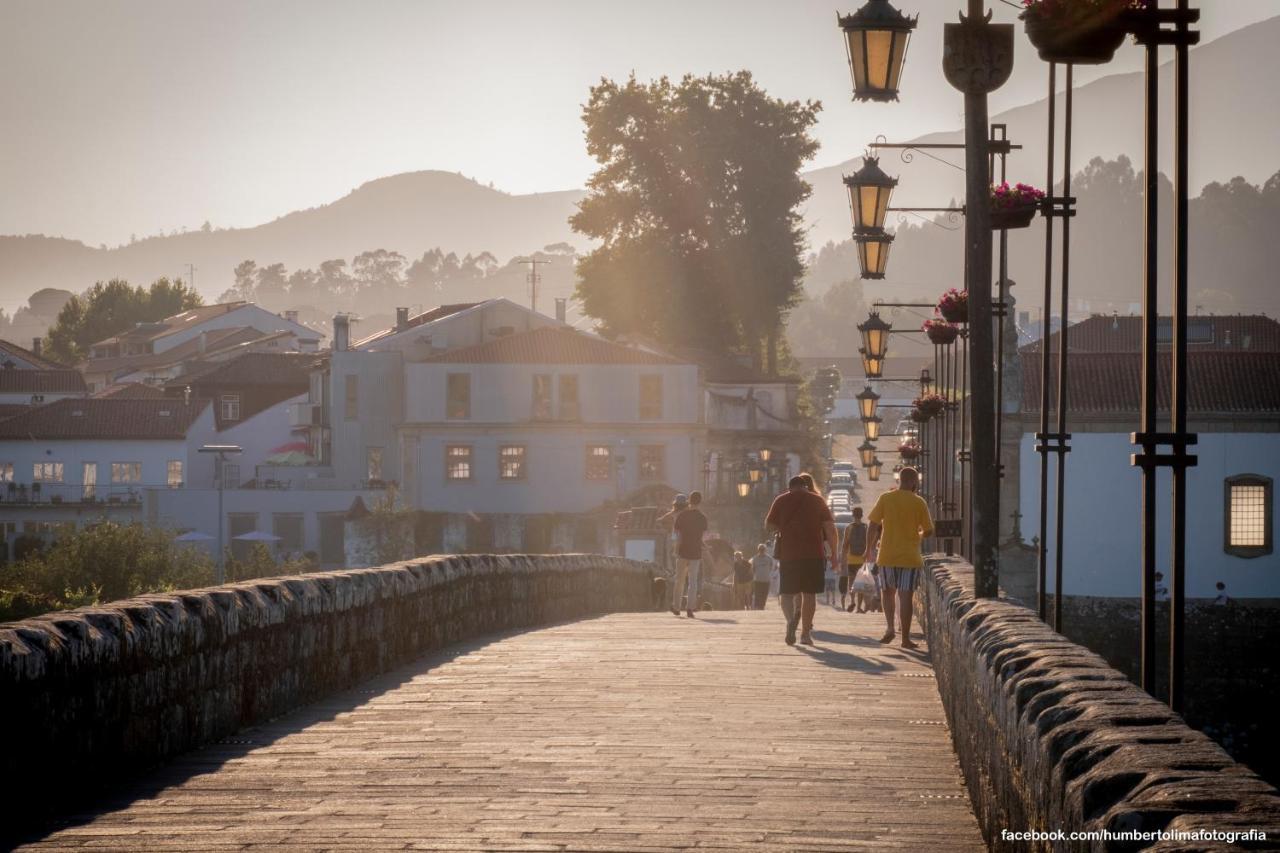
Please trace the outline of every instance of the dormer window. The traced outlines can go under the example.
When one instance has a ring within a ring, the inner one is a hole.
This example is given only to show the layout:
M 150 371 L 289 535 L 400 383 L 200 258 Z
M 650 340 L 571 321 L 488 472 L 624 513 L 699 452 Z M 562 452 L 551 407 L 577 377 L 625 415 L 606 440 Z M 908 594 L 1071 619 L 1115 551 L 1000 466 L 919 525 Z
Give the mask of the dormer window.
M 236 394 L 229 394 L 227 395 L 222 395 L 220 401 L 220 415 L 222 421 L 236 421 L 240 420 L 241 414 L 241 402 L 240 395 Z

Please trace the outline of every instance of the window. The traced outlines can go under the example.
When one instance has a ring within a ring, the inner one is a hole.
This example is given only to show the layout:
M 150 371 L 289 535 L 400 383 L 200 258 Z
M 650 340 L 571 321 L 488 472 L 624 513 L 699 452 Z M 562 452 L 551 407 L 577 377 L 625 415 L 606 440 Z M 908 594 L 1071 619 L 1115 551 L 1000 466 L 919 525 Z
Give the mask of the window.
M 372 481 L 381 481 L 383 478 L 383 447 L 368 447 L 366 452 L 367 460 L 367 480 Z
M 290 513 L 277 513 L 272 516 L 273 532 L 280 540 L 277 544 L 282 551 L 289 552 L 301 552 L 304 546 L 303 535 L 303 515 Z
M 452 481 L 470 480 L 472 476 L 472 447 L 468 445 L 452 445 L 446 447 L 446 479 Z
M 96 491 L 98 467 L 96 462 L 84 462 L 82 466 L 83 499 L 88 500 L 93 500 L 96 496 Z
M 167 477 L 166 482 L 169 488 L 179 488 L 183 486 L 184 482 L 184 463 L 180 460 L 169 460 L 167 463 Z
M 558 416 L 560 420 L 576 421 L 580 419 L 579 389 L 578 376 L 573 374 L 559 376 L 559 405 Z
M 222 468 L 222 488 L 238 488 L 240 483 L 240 472 L 238 464 L 224 462 Z
M 241 416 L 241 399 L 239 394 L 229 394 L 227 395 L 222 395 L 220 401 L 220 412 L 221 420 L 226 421 L 238 421 Z
M 1250 558 L 1271 554 L 1273 549 L 1272 528 L 1273 521 L 1272 502 L 1272 480 L 1268 477 L 1251 474 L 1232 476 L 1225 480 L 1225 498 L 1224 549 L 1226 553 L 1240 557 Z
M 532 399 L 532 419 L 537 420 L 550 420 L 552 416 L 552 376 L 545 374 L 535 374 L 533 378 Z
M 141 475 L 141 462 L 113 462 L 111 465 L 111 480 L 113 484 L 121 484 L 140 483 L 142 478 Z
M 358 375 L 346 375 L 344 378 L 344 419 L 350 421 L 358 419 Z
M 14 481 L 14 466 L 12 462 L 4 462 L 0 464 L 0 482 L 10 483 Z
M 663 377 L 659 375 L 645 375 L 640 377 L 640 395 L 639 416 L 640 420 L 660 420 L 663 416 Z
M 507 445 L 499 447 L 499 479 L 504 480 L 523 480 L 525 476 L 525 446 Z
M 446 418 L 451 419 L 468 419 L 471 415 L 471 376 L 467 373 L 449 373 L 447 379 Z
M 612 470 L 612 455 L 611 448 L 606 445 L 588 445 L 586 449 L 586 480 L 607 480 L 611 478 Z
M 640 480 L 661 481 L 665 479 L 665 445 L 643 445 L 638 448 L 638 474 Z
M 33 482 L 42 482 L 61 483 L 64 479 L 64 466 L 62 462 L 35 462 L 33 465 Z

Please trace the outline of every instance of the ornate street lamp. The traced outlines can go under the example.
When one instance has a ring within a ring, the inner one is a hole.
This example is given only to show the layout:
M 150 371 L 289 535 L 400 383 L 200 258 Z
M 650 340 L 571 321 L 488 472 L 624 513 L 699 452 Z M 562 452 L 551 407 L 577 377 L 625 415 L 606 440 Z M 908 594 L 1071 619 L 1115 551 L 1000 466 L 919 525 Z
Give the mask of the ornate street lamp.
M 882 377 L 883 369 L 883 358 L 874 358 L 868 355 L 865 348 L 860 348 L 859 353 L 862 359 L 862 364 L 866 378 L 871 379 L 878 379 Z
M 882 419 L 878 417 L 874 417 L 863 420 L 864 431 L 865 437 L 868 442 L 876 442 L 880 436 L 882 423 Z
M 864 323 L 856 326 L 861 335 L 863 346 L 869 357 L 882 360 L 887 356 L 887 351 L 889 336 L 892 327 L 881 318 L 878 312 L 872 311 Z
M 880 169 L 877 157 L 864 157 L 863 166 L 852 175 L 842 178 L 849 192 L 854 233 L 862 234 L 883 232 L 890 197 L 899 180 L 889 176 Z
M 853 238 L 856 243 L 860 268 L 860 275 L 862 279 L 876 280 L 884 279 L 890 247 L 894 239 L 893 235 L 882 233 L 854 234 Z
M 769 463 L 772 454 L 770 448 L 762 448 L 759 452 L 759 457 L 762 463 Z
M 737 491 L 740 498 L 747 498 L 751 489 L 751 482 L 739 482 L 737 485 Z
M 881 395 L 875 392 L 870 386 L 865 386 L 864 391 L 854 396 L 858 401 L 861 419 L 865 421 L 876 417 L 878 402 Z
M 882 464 L 878 458 L 873 458 L 872 463 L 867 470 L 867 475 L 869 480 L 874 482 L 880 479 L 882 468 Z
M 763 469 L 756 467 L 751 467 L 748 472 L 749 481 L 753 484 L 759 482 L 763 473 Z
M 916 18 L 906 16 L 896 9 L 886 0 L 870 0 L 854 14 L 838 17 L 838 23 L 846 36 L 846 48 L 852 74 L 855 100 L 869 100 L 885 102 L 898 100 L 898 88 L 910 34 L 917 24 Z
M 876 446 L 865 440 L 857 449 L 859 453 L 861 463 L 864 468 L 869 468 L 873 462 L 876 456 Z

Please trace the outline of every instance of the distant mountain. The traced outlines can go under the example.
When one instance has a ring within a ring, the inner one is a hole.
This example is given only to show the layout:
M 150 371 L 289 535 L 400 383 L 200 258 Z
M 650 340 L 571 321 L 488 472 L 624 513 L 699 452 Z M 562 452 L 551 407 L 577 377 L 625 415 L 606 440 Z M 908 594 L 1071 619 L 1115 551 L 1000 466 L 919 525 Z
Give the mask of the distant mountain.
M 333 203 L 287 215 L 266 224 L 250 228 L 190 232 L 178 235 L 154 237 L 113 249 L 90 248 L 76 241 L 38 236 L 0 237 L 0 293 L 13 300 L 41 287 L 56 286 L 79 292 L 97 280 L 119 277 L 143 284 L 161 276 L 186 276 L 188 263 L 196 266 L 196 286 L 208 297 L 215 297 L 233 283 L 232 268 L 247 258 L 262 264 L 281 262 L 288 268 L 314 267 L 327 258 L 351 258 L 365 250 L 380 248 L 398 251 L 411 259 L 436 246 L 460 254 L 488 251 L 503 259 L 559 242 L 574 242 L 575 236 L 566 221 L 583 192 L 573 191 L 511 196 L 450 172 L 424 171 L 390 176 L 367 183 Z
M 452 173 L 425 171 L 391 176 L 367 183 L 333 203 L 293 213 L 254 228 L 201 231 L 147 239 L 115 249 L 91 248 L 76 241 L 38 236 L 0 237 L 0 297 L 14 302 L 45 286 L 80 292 L 95 281 L 119 276 L 141 284 L 162 276 L 186 275 L 187 263 L 196 265 L 196 286 L 210 298 L 232 285 L 233 266 L 248 258 L 262 264 L 281 262 L 290 270 L 378 248 L 396 250 L 412 259 L 433 246 L 460 254 L 490 251 L 502 260 L 560 241 L 587 248 L 588 244 L 566 224 L 583 191 L 511 196 Z M 1209 182 L 1241 175 L 1258 184 L 1280 168 L 1280 115 L 1272 87 L 1280 75 L 1280 21 L 1280 16 L 1248 27 L 1192 50 L 1192 100 L 1194 116 L 1191 154 L 1193 193 Z M 1126 154 L 1141 167 L 1142 75 L 1122 74 L 1099 79 L 1075 90 L 1074 168 L 1080 169 L 1093 157 Z M 856 159 L 806 174 L 815 191 L 805 211 L 812 248 L 847 239 L 850 229 L 847 199 L 840 177 L 858 167 Z M 909 166 L 887 151 L 883 165 L 902 179 L 894 203 L 901 206 L 941 206 L 963 195 L 963 174 L 918 154 Z M 1025 147 L 1010 157 L 1009 179 L 1045 184 L 1045 102 L 1041 101 L 996 115 L 992 121 L 1008 123 L 1010 138 Z M 1172 93 L 1172 66 L 1166 63 L 1160 75 L 1164 93 Z M 957 142 L 960 131 L 910 141 Z M 858 146 L 875 136 L 875 128 L 867 128 L 866 140 L 850 140 Z M 1018 73 L 1047 73 L 1022 67 Z M 910 109 L 909 93 L 901 108 Z
M 1274 85 L 1280 77 L 1280 16 L 1238 30 L 1191 50 L 1191 109 L 1190 180 L 1193 196 L 1206 184 L 1241 176 L 1258 185 L 1280 169 L 1280 111 Z M 1075 89 L 1073 110 L 1072 171 L 1079 171 L 1093 157 L 1112 159 L 1125 154 L 1142 169 L 1143 76 L 1140 72 L 1107 76 Z M 901 179 L 892 204 L 907 207 L 939 207 L 964 196 L 964 174 L 917 153 L 910 164 L 902 163 L 896 150 L 884 150 L 882 168 Z M 812 171 L 806 176 L 815 189 L 805 212 L 813 248 L 847 239 L 851 229 L 847 194 L 840 177 L 856 170 L 862 161 L 860 156 L 835 166 Z M 1025 147 L 1008 156 L 1008 180 L 1045 186 L 1047 99 L 994 115 L 992 123 L 1006 123 L 1010 140 Z M 1173 90 L 1172 50 L 1163 53 L 1170 60 L 1161 66 L 1160 81 L 1163 100 L 1161 170 L 1172 174 Z M 962 130 L 892 142 L 963 143 Z M 1038 62 L 1039 69 L 1019 68 L 1014 73 L 1043 75 L 1047 86 L 1047 65 Z M 932 152 L 962 166 L 963 151 Z M 1062 95 L 1059 91 L 1058 158 L 1062 157 Z M 868 127 L 865 140 L 851 140 L 851 146 L 869 143 L 878 131 Z M 909 93 L 904 91 L 902 109 L 910 108 Z M 1057 81 L 1062 87 L 1065 73 L 1060 66 Z M 1061 168 L 1055 172 L 1054 182 L 1061 182 Z M 1139 49 L 1127 44 L 1122 50 Z

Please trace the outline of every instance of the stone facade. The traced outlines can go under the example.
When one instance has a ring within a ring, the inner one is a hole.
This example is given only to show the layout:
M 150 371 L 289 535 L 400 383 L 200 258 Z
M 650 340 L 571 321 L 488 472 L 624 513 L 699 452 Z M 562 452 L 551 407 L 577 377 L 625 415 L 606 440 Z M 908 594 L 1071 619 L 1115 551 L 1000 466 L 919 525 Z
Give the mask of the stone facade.
M 96 796 L 121 777 L 338 691 L 430 651 L 480 635 L 607 612 L 651 609 L 651 567 L 622 559 L 589 555 L 537 556 L 470 556 L 426 558 L 382 567 L 259 580 L 209 589 L 143 597 L 100 607 L 56 613 L 0 627 L 0 724 L 11 736 L 0 754 L 0 770 L 9 792 L 0 800 L 0 824 L 11 830 L 44 814 L 55 799 L 63 809 L 85 796 Z
M 979 823 L 989 844 L 996 849 L 1015 849 L 1000 839 L 1001 830 L 1158 830 L 1265 831 L 1269 842 L 1280 834 L 1280 792 L 1231 758 L 1218 744 L 1191 728 L 1164 705 L 1136 687 L 1099 656 L 1055 633 L 1026 608 L 1005 600 L 975 600 L 971 567 L 958 559 L 932 560 L 920 593 L 931 652 L 955 747 Z M 1017 850 L 1133 848 L 1146 845 L 1078 844 L 1018 843 Z M 1192 844 L 1155 843 L 1154 849 L 1226 849 L 1226 844 L 1197 842 Z

